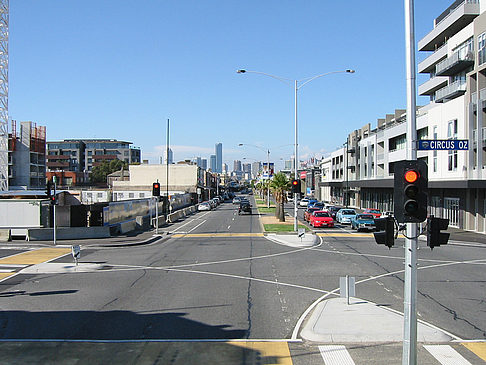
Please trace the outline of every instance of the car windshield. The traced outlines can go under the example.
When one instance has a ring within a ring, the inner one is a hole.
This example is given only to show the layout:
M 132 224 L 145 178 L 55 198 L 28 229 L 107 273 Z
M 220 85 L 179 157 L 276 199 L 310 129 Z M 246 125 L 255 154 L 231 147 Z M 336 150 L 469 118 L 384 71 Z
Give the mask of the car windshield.
M 357 218 L 358 219 L 374 219 L 373 215 L 369 214 L 360 214 L 362 215 L 358 215 Z
M 380 213 L 380 211 L 375 209 L 370 209 L 368 210 L 367 211 L 367 212 L 374 213 Z
M 318 212 L 320 213 L 315 213 L 315 216 L 318 217 L 329 217 L 329 214 L 325 212 Z
M 354 210 L 343 210 L 342 209 L 341 214 L 348 215 L 354 215 L 356 214 Z

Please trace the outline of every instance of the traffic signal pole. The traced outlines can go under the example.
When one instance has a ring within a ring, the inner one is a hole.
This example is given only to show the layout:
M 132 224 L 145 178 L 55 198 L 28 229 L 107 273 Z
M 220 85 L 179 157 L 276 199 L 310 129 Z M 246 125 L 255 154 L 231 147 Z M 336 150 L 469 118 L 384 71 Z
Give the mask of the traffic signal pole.
M 404 331 L 402 361 L 402 365 L 417 365 L 417 321 L 416 304 L 417 282 L 417 247 L 418 241 L 417 237 L 418 227 L 418 223 L 406 223 L 405 252 L 405 274 L 404 297 Z M 416 124 L 416 79 L 414 21 L 414 0 L 405 0 L 405 23 L 406 63 L 407 95 L 407 160 L 417 160 L 416 143 L 417 139 Z

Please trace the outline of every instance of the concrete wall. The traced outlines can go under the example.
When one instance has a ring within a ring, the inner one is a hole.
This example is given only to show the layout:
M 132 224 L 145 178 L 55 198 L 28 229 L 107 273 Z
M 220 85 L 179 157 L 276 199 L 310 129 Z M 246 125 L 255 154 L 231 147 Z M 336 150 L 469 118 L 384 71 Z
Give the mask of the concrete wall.
M 68 228 L 58 228 L 56 231 L 56 239 L 62 240 L 69 239 L 69 240 L 82 239 L 107 238 L 110 237 L 110 232 L 109 227 L 72 227 Z M 27 230 L 27 235 L 26 240 L 32 241 L 43 240 L 53 240 L 53 228 L 31 228 Z

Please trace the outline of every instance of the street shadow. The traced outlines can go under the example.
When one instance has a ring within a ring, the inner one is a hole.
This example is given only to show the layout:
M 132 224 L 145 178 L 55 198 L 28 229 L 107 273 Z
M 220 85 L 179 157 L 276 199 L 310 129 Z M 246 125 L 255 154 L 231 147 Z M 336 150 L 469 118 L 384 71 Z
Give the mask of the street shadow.
M 0 339 L 60 339 L 83 340 L 124 340 L 167 339 L 237 339 L 245 338 L 247 332 L 242 329 L 232 329 L 227 325 L 211 325 L 185 318 L 186 313 L 181 312 L 140 314 L 133 311 L 48 311 L 40 312 L 18 311 L 4 311 L 0 313 Z M 34 295 L 48 295 L 40 292 Z
M 21 290 L 17 291 L 5 292 L 0 292 L 0 297 L 11 297 L 23 295 L 32 296 L 38 296 L 53 295 L 72 294 L 78 292 L 78 290 L 63 290 L 51 291 L 35 292 L 29 293 L 25 291 Z

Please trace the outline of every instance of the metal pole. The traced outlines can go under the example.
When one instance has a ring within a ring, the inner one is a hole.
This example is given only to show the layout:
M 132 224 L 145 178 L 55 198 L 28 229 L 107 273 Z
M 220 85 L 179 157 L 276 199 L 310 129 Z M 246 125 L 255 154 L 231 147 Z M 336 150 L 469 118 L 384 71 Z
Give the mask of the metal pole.
M 295 159 L 294 163 L 295 167 L 295 174 L 294 178 L 299 180 L 298 173 L 298 129 L 297 106 L 297 101 L 298 83 L 296 79 L 294 82 L 294 110 L 295 112 L 294 117 L 295 139 L 294 144 L 295 144 L 294 148 L 294 153 Z M 294 231 L 297 232 L 298 230 L 298 219 L 297 221 L 298 211 L 297 198 L 299 193 L 295 192 L 294 195 Z
M 57 181 L 56 176 L 53 177 L 54 189 L 54 201 L 55 203 L 53 207 L 53 218 L 54 222 L 53 229 L 53 242 L 55 246 L 57 244 L 56 239 L 56 232 L 57 228 L 56 219 L 56 210 L 57 202 L 56 191 L 56 187 Z
M 156 197 L 155 200 L 155 204 L 156 210 L 155 208 L 156 218 L 156 226 L 155 233 L 158 234 L 159 221 L 158 206 L 158 197 Z
M 165 208 L 166 206 L 165 212 L 166 216 L 166 220 L 169 212 L 169 119 L 167 119 L 167 148 L 166 155 L 167 153 L 166 162 L 166 201 Z
M 270 171 L 269 158 L 270 152 L 271 151 L 267 150 L 267 168 L 268 178 L 267 195 L 267 208 L 270 208 L 270 185 L 269 187 L 270 179 Z
M 417 322 L 416 303 L 417 281 L 417 223 L 406 223 L 406 229 L 407 235 L 411 239 L 405 238 L 405 275 L 404 298 L 404 334 L 402 360 L 402 365 L 417 365 Z M 414 0 L 405 0 L 405 24 L 406 46 L 406 67 L 407 89 L 407 159 L 412 160 L 417 160 L 416 143 L 416 87 L 415 74 L 416 70 L 415 61 L 414 11 Z
M 349 170 L 348 165 L 348 155 L 349 151 L 348 140 L 346 142 L 346 183 L 345 202 L 345 207 L 348 208 L 348 201 L 349 187 L 348 170 Z

